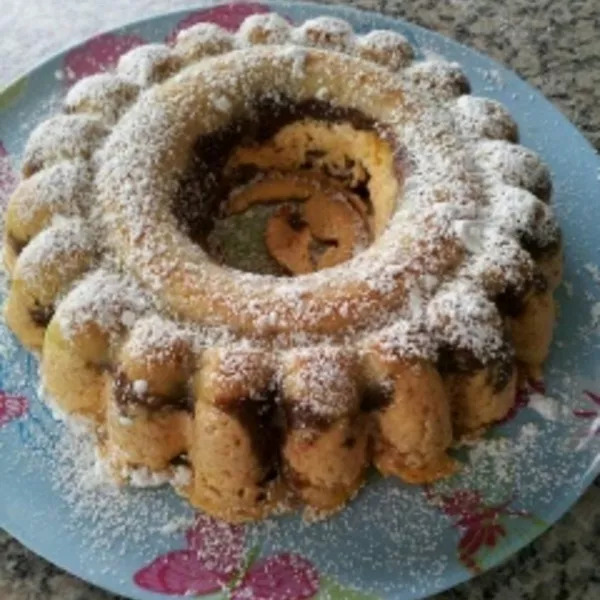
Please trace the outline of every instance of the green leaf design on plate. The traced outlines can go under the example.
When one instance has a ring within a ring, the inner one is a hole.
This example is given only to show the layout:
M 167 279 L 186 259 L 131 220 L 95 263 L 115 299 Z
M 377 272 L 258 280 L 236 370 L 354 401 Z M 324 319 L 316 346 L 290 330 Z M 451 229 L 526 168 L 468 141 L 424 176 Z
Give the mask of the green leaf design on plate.
M 483 547 L 477 554 L 478 564 L 481 570 L 485 571 L 498 562 L 497 558 L 502 558 L 512 553 L 506 545 L 515 546 L 517 543 L 522 544 L 528 544 L 532 538 L 538 536 L 549 528 L 549 524 L 534 515 L 501 515 L 499 521 L 506 530 L 506 535 L 501 537 L 496 545 L 492 547 Z
M 0 110 L 6 109 L 15 102 L 18 97 L 23 93 L 27 86 L 27 78 L 23 77 L 0 91 Z
M 232 579 L 227 586 L 227 597 L 240 585 L 250 568 L 260 555 L 260 546 L 256 545 L 249 550 L 244 559 L 243 564 L 237 573 Z
M 514 541 L 519 540 L 523 542 L 529 542 L 534 537 L 538 536 L 548 529 L 550 525 L 540 518 L 533 514 L 522 515 L 524 516 L 512 515 L 501 515 L 501 521 L 507 531 L 507 540 Z
M 327 577 L 321 577 L 320 584 L 320 588 L 318 593 L 314 600 L 380 600 L 377 596 L 342 586 L 339 583 L 332 579 Z

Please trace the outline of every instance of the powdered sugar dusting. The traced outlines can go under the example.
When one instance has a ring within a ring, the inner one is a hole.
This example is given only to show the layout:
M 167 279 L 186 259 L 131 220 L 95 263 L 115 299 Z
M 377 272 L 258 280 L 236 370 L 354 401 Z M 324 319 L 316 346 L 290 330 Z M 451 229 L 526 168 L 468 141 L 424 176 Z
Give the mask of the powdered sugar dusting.
M 457 63 L 450 63 L 446 61 L 438 59 L 434 59 L 414 63 L 408 68 L 404 72 L 403 76 L 416 91 L 427 94 L 428 96 L 442 100 L 446 100 L 455 98 L 468 91 L 468 80 Z
M 213 23 L 205 22 L 207 23 L 201 22 L 177 32 L 177 41 L 184 41 L 193 39 L 199 42 L 218 42 L 224 39 L 229 40 L 233 37 L 224 29 Z
M 474 156 L 478 166 L 488 179 L 492 181 L 499 181 L 512 186 L 521 187 L 543 197 L 549 192 L 550 179 L 547 167 L 534 152 L 521 146 L 498 140 L 488 140 L 478 142 L 474 152 Z
M 374 340 L 378 348 L 385 357 L 394 358 L 420 358 L 428 360 L 435 360 L 437 353 L 437 342 L 434 337 L 428 332 L 422 324 L 414 325 L 416 324 L 403 320 L 398 320 L 393 326 L 384 329 L 374 336 Z
M 219 390 L 232 384 L 239 385 L 245 396 L 251 399 L 255 397 L 259 398 L 263 395 L 272 375 L 271 368 L 268 361 L 268 355 L 264 352 L 243 341 L 228 344 L 222 339 L 219 346 L 213 349 L 212 357 L 214 361 L 209 368 L 205 370 L 204 377 L 208 387 Z
M 281 16 L 273 12 L 274 13 L 257 14 L 249 16 L 240 27 L 238 34 L 242 43 L 256 43 L 285 44 L 289 39 L 292 29 L 291 25 Z
M 65 161 L 43 170 L 30 178 L 25 185 L 27 192 L 23 194 L 22 201 L 13 201 L 12 205 L 18 218 L 24 221 L 34 218 L 41 212 L 47 212 L 51 215 L 75 216 L 80 214 L 89 204 L 91 183 L 90 178 L 90 169 L 85 161 Z
M 510 489 L 521 503 L 528 504 L 535 500 L 536 503 L 549 504 L 555 500 L 553 490 L 568 481 L 571 474 L 572 464 L 569 456 L 573 449 L 569 436 L 559 435 L 559 427 L 564 426 L 564 419 L 556 419 L 552 417 L 543 419 L 542 423 L 530 421 L 523 423 L 516 432 L 509 437 L 499 436 L 478 441 L 470 447 L 467 460 L 451 485 L 467 489 L 478 488 L 487 495 L 491 503 L 506 501 Z M 554 439 L 561 445 L 562 452 L 558 452 L 553 459 L 553 465 L 551 469 L 539 468 L 547 462 L 548 449 L 543 440 Z M 443 490 L 448 489 L 449 483 L 443 481 L 435 486 Z M 481 482 L 487 482 L 487 486 L 483 486 Z
M 124 554 L 129 544 L 134 543 L 142 547 L 149 543 L 152 533 L 151 524 L 172 522 L 177 518 L 181 519 L 181 508 L 175 507 L 165 499 L 147 494 L 143 503 L 134 495 L 118 488 L 106 474 L 94 447 L 93 438 L 87 433 L 65 428 L 52 452 L 52 457 L 45 460 L 53 461 L 49 469 L 53 485 L 67 503 L 70 510 L 70 526 L 81 531 L 81 523 L 86 522 L 89 531 L 93 532 L 86 541 L 100 561 L 108 554 Z
M 322 46 L 342 51 L 352 49 L 355 42 L 355 38 L 353 30 L 349 23 L 341 19 L 330 17 L 318 17 L 306 21 L 293 31 L 292 38 L 294 42 L 301 45 L 316 46 Z
M 57 318 L 64 336 L 68 337 L 79 332 L 86 323 L 96 323 L 103 331 L 114 333 L 123 326 L 127 327 L 131 326 L 136 314 L 144 313 L 150 306 L 150 301 L 136 283 L 129 277 L 109 272 L 104 269 L 99 269 L 86 277 L 73 289 L 59 306 L 57 312 Z
M 133 358 L 138 360 L 150 357 L 160 357 L 171 352 L 173 347 L 177 346 L 181 342 L 186 342 L 188 337 L 185 329 L 173 321 L 165 319 L 157 314 L 151 314 L 138 320 L 135 325 L 131 333 L 127 347 L 128 354 Z
M 479 359 L 486 361 L 493 357 L 497 356 L 503 346 L 503 341 L 500 316 L 494 304 L 469 283 L 458 281 L 449 285 L 433 298 L 427 312 L 432 330 L 437 332 L 443 342 L 451 346 L 470 350 Z
M 42 123 L 34 129 L 26 145 L 24 153 L 24 170 L 34 172 L 45 166 L 48 166 L 63 159 L 82 158 L 89 158 L 92 152 L 99 144 L 107 132 L 99 120 L 86 115 L 58 115 Z
M 41 232 L 23 251 L 19 257 L 16 267 L 16 273 L 19 278 L 34 284 L 39 282 L 43 274 L 50 267 L 55 267 L 59 274 L 63 268 L 69 268 L 71 259 L 78 254 L 88 254 L 90 250 L 91 233 L 82 219 L 76 218 L 68 219 L 56 216 L 51 227 Z
M 372 60 L 393 70 L 397 70 L 408 65 L 414 57 L 414 52 L 408 40 L 402 35 L 394 31 L 374 30 L 358 38 L 357 47 L 358 55 L 368 60 Z
M 65 109 L 69 112 L 86 112 L 97 113 L 112 123 L 117 120 L 122 110 L 137 97 L 139 87 L 133 83 L 109 73 L 100 73 L 79 80 L 69 91 L 64 101 Z
M 556 399 L 540 394 L 531 394 L 529 401 L 529 407 L 531 408 L 539 414 L 545 419 L 552 421 L 556 421 L 561 418 L 561 408 L 560 404 Z
M 494 222 L 503 230 L 516 236 L 528 234 L 542 247 L 558 240 L 559 232 L 552 208 L 524 189 L 516 187 L 500 185 L 493 188 L 490 200 L 492 204 L 490 219 Z
M 458 125 L 465 135 L 472 136 L 476 138 L 484 138 L 506 140 L 516 140 L 517 134 L 517 126 L 507 110 L 500 103 L 490 99 L 464 95 L 457 98 L 453 109 Z
M 534 263 L 531 257 L 515 239 L 488 225 L 485 221 L 467 221 L 462 224 L 462 234 L 466 248 L 474 254 L 465 265 L 464 270 L 465 275 L 484 287 L 487 292 L 491 295 L 501 294 L 509 288 L 518 291 L 525 289 L 526 285 L 531 281 L 534 274 Z
M 135 48 L 123 55 L 119 60 L 117 71 L 122 78 L 133 83 L 141 87 L 145 87 L 155 82 L 157 78 L 159 71 L 167 65 L 172 58 L 172 50 L 167 46 L 159 44 L 147 44 Z
M 349 376 L 353 367 L 352 363 L 345 352 L 336 347 L 320 346 L 291 352 L 285 363 L 285 371 L 282 382 L 284 393 L 292 404 L 299 402 L 304 408 L 314 415 L 327 418 L 335 418 L 345 414 L 358 402 L 357 388 Z

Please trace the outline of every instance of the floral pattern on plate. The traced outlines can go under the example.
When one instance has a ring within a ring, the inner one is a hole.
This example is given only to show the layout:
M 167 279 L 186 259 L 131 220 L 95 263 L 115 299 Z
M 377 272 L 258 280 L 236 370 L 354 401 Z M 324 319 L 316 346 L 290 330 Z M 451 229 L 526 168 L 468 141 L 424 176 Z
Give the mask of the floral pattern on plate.
M 236 31 L 247 17 L 253 14 L 262 14 L 271 12 L 271 8 L 268 5 L 254 2 L 247 3 L 226 4 L 210 8 L 199 10 L 191 13 L 177 23 L 177 24 L 167 37 L 167 41 L 173 41 L 179 32 L 201 22 L 212 22 L 230 31 Z
M 84 77 L 107 70 L 114 66 L 121 55 L 146 42 L 143 38 L 137 35 L 118 35 L 110 33 L 105 33 L 90 39 L 82 45 L 75 48 L 67 53 L 63 63 L 62 76 L 66 84 L 70 85 Z
M 194 524 L 185 534 L 186 547 L 160 555 L 134 575 L 134 582 L 142 588 L 158 593 L 183 596 L 204 595 L 222 591 L 230 600 L 305 600 L 317 597 L 320 591 L 327 598 L 369 599 L 373 597 L 351 589 L 346 589 L 329 579 L 320 577 L 316 568 L 312 562 L 296 553 L 282 552 L 259 558 L 260 548 L 256 546 L 246 549 L 245 527 L 241 525 L 232 525 L 205 515 L 198 515 Z
M 0 391 L 0 428 L 6 425 L 12 421 L 23 417 L 28 412 L 28 401 L 24 396 L 7 394 L 5 391 Z

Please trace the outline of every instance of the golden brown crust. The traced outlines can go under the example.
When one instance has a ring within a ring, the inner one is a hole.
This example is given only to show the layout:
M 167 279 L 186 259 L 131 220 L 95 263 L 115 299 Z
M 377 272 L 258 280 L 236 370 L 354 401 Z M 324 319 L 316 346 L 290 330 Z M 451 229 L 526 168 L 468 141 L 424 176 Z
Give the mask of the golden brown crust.
M 476 435 L 483 431 L 485 427 L 504 418 L 513 406 L 515 401 L 517 374 L 516 369 L 512 367 L 506 384 L 499 388 L 493 384 L 496 377 L 494 365 L 469 373 L 449 373 L 444 376 L 444 383 L 450 402 L 455 437 L 459 438 L 464 434 Z
M 320 511 L 329 511 L 341 508 L 359 489 L 363 483 L 368 460 L 367 450 L 368 438 L 365 417 L 344 417 L 323 429 L 304 428 L 294 429 L 287 434 L 282 453 L 284 464 L 283 471 L 286 482 L 294 493 L 306 504 Z

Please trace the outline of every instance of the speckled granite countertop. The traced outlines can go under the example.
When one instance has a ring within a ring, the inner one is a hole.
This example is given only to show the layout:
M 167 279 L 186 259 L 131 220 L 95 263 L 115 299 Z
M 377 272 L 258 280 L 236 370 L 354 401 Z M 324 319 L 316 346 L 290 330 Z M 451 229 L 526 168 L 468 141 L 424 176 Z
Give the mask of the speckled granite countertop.
M 402 17 L 470 45 L 507 65 L 537 87 L 573 121 L 596 148 L 600 150 L 600 3 L 596 0 L 505 0 L 501 3 L 494 0 L 351 0 L 343 3 Z M 546 534 L 503 566 L 453 590 L 437 596 L 435 600 L 597 600 L 600 596 L 600 484 L 598 480 L 571 512 Z M 62 47 L 100 31 L 139 18 L 194 5 L 193 0 L 42 0 L 2 0 L 0 14 L 0 49 L 2 53 L 0 85 L 4 85 Z M 93 588 L 45 562 L 0 530 L 0 599 L 6 600 L 110 600 L 116 597 Z

